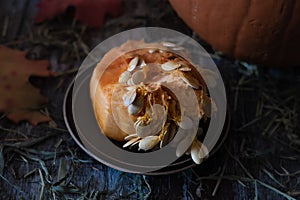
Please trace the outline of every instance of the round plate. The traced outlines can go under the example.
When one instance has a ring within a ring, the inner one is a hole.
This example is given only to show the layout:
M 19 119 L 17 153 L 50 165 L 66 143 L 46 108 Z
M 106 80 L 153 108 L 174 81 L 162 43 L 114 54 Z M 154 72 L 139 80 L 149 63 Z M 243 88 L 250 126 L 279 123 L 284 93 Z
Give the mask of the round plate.
M 88 149 L 81 140 L 79 135 L 83 135 L 84 133 L 77 129 L 74 121 L 72 109 L 72 96 L 73 92 L 74 80 L 73 80 L 68 88 L 64 99 L 63 108 L 64 119 L 68 130 L 75 141 L 86 153 L 98 161 L 102 163 L 104 162 L 96 155 L 90 151 Z M 196 165 L 191 158 L 190 155 L 185 155 L 185 154 L 179 158 L 174 162 L 166 167 L 159 170 L 145 173 L 148 175 L 164 175 L 174 173 L 196 166 Z M 230 121 L 230 117 L 227 111 L 226 119 L 223 130 L 219 139 L 217 143 L 214 147 L 210 152 L 209 156 L 212 156 L 221 146 L 224 142 L 228 134 Z M 82 82 L 78 83 L 79 87 L 76 90 L 83 90 L 83 86 L 89 83 L 94 67 L 90 67 L 80 74 L 81 78 L 79 80 Z M 87 98 L 89 98 L 89 94 L 87 94 Z M 116 165 L 115 168 L 120 169 Z M 97 147 L 100 149 L 102 146 Z M 92 101 L 90 105 L 92 107 Z M 100 131 L 99 134 L 103 134 Z M 108 164 L 110 163 L 105 163 Z

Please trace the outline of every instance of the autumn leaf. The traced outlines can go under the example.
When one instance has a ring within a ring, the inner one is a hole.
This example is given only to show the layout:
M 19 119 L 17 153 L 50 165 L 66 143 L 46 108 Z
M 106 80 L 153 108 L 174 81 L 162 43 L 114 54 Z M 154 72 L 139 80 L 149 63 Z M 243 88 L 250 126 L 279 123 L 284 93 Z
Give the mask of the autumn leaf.
M 46 122 L 50 120 L 49 116 L 42 114 L 38 109 L 47 102 L 47 98 L 41 95 L 39 89 L 35 87 L 29 82 L 29 78 L 31 75 L 40 76 L 48 76 L 52 74 L 47 69 L 49 66 L 49 61 L 45 60 L 28 60 L 25 56 L 26 52 L 13 49 L 0 45 L 0 112 L 6 112 L 9 119 L 16 123 L 25 120 L 29 121 L 31 124 L 35 125 L 41 122 Z
M 41 0 L 37 5 L 39 10 L 35 19 L 35 23 L 40 23 L 48 19 L 51 19 L 56 16 L 65 12 L 68 7 L 75 7 L 75 18 L 81 22 L 89 26 L 101 28 L 104 21 L 104 17 L 108 14 L 112 16 L 118 16 L 120 12 L 121 8 L 121 0 Z

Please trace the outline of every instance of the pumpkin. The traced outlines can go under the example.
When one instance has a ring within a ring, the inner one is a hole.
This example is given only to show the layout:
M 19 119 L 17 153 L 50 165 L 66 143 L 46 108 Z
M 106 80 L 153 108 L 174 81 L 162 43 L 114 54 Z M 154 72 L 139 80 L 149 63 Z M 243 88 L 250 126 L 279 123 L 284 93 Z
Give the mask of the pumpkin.
M 300 1 L 296 0 L 227 0 L 169 0 L 171 4 L 180 17 L 203 39 L 207 42 L 212 45 L 212 47 L 238 59 L 258 64 L 273 66 L 293 66 L 300 65 Z

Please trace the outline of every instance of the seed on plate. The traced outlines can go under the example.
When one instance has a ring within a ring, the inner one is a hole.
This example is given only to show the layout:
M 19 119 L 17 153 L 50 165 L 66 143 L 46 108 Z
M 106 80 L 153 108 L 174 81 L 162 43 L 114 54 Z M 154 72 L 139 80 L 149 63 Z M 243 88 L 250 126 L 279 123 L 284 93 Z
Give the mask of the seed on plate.
M 133 88 L 127 92 L 123 95 L 123 102 L 125 106 L 128 106 L 134 102 L 137 96 L 136 88 L 135 87 Z
M 133 84 L 137 85 L 138 84 L 144 81 L 145 80 L 145 76 L 143 71 L 141 70 L 134 72 L 134 74 L 132 76 L 132 80 Z
M 200 88 L 200 84 L 198 80 L 192 76 L 193 75 L 189 73 L 185 73 L 181 72 L 182 73 L 179 73 L 180 78 L 187 84 L 191 87 L 195 89 L 199 89 Z
M 133 138 L 127 142 L 123 145 L 123 148 L 125 148 L 133 144 L 139 140 L 141 139 L 138 137 L 135 138 Z
M 200 164 L 202 162 L 202 158 L 200 156 L 200 146 L 194 141 L 191 147 L 191 157 L 193 161 L 197 164 Z
M 184 72 L 191 71 L 191 68 L 187 66 L 183 66 L 179 68 L 179 70 Z
M 127 82 L 131 76 L 130 72 L 128 71 L 124 71 L 119 77 L 119 81 L 118 79 L 119 83 L 123 84 L 127 83 Z
M 152 54 L 157 51 L 154 49 L 150 49 L 147 51 L 151 54 Z
M 179 68 L 181 65 L 180 64 L 173 61 L 169 61 L 167 62 L 162 64 L 161 67 L 164 71 L 169 71 Z
M 185 50 L 184 49 L 184 48 L 180 46 L 176 46 L 178 47 L 173 47 L 172 50 L 177 51 Z
M 159 136 L 150 136 L 146 137 L 141 140 L 140 139 L 139 146 L 139 150 L 141 150 L 141 149 L 146 151 L 151 149 L 156 145 L 158 144 L 160 140 Z
M 166 47 L 176 47 L 176 44 L 169 42 L 162 42 L 161 44 Z
M 132 71 L 135 69 L 139 61 L 139 57 L 137 56 L 135 57 L 130 61 L 129 66 L 127 70 L 131 72 Z
M 193 123 L 192 119 L 188 118 L 190 117 L 182 116 L 181 120 L 178 124 L 180 128 L 181 127 L 183 129 L 187 130 L 192 128 L 193 127 Z
M 194 141 L 191 148 L 191 156 L 193 160 L 196 164 L 200 164 L 202 162 L 205 157 L 207 157 L 209 153 L 207 147 L 201 143 L 201 142 L 197 140 L 198 141 Z
M 138 137 L 136 133 L 132 134 L 130 134 L 125 137 L 124 140 L 127 140 L 125 141 L 130 140 L 134 138 Z
M 159 53 L 164 53 L 164 50 L 161 50 L 160 48 Z

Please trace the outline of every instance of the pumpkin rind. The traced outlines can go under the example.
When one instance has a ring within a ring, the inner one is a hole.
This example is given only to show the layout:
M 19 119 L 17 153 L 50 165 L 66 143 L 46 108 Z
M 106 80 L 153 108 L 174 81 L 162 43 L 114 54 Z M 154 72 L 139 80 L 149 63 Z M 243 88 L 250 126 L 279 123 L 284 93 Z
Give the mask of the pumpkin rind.
M 283 0 L 233 0 L 229 1 L 225 0 L 188 0 L 184 1 L 180 0 L 169 0 L 171 4 L 181 18 L 203 39 L 212 45 L 216 49 L 220 50 L 226 54 L 234 57 L 237 59 L 249 61 L 258 64 L 277 66 L 295 66 L 300 64 L 300 1 L 294 0 L 289 1 Z

